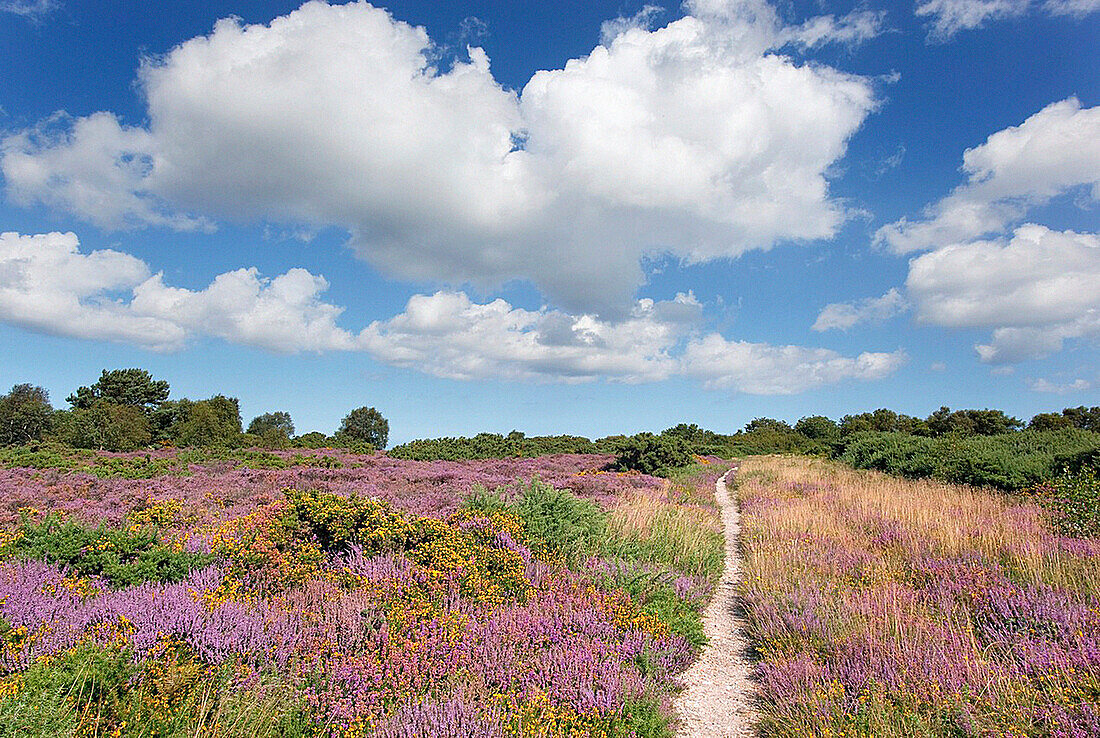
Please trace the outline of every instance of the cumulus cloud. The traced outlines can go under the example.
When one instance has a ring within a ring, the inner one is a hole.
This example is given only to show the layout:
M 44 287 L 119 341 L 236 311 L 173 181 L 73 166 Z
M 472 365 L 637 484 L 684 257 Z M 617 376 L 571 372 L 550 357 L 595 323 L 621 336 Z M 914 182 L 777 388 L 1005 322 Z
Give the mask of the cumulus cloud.
M 497 83 L 484 50 L 471 47 L 466 60 L 441 65 L 439 50 L 425 33 L 364 2 L 335 5 L 314 1 L 266 25 L 244 25 L 234 18 L 142 65 L 138 76 L 149 124 L 127 127 L 109 112 L 72 120 L 62 117 L 3 140 L 1 163 L 9 195 L 19 203 L 45 202 L 109 229 L 149 225 L 184 229 L 208 227 L 211 219 L 344 227 L 357 254 L 397 277 L 490 285 L 514 278 L 529 279 L 565 309 L 623 317 L 644 277 L 638 262 L 647 255 L 668 253 L 691 261 L 733 256 L 782 241 L 830 238 L 849 214 L 829 194 L 827 174 L 876 102 L 870 81 L 820 64 L 801 64 L 775 49 L 860 40 L 876 33 L 881 17 L 864 13 L 785 26 L 761 0 L 692 0 L 685 16 L 652 31 L 653 11 L 605 28 L 604 44 L 561 69 L 538 72 L 518 95 Z
M 320 299 L 329 286 L 324 278 L 296 268 L 268 280 L 251 268 L 219 274 L 205 289 L 193 290 L 170 286 L 141 259 L 111 249 L 82 253 L 74 233 L 27 235 L 0 233 L 0 321 L 35 331 L 77 338 L 124 342 L 155 351 L 175 351 L 200 338 L 214 338 L 280 353 L 362 351 L 380 362 L 457 380 L 494 379 L 575 383 L 599 380 L 632 383 L 661 381 L 678 375 L 698 378 L 708 387 L 760 394 L 791 393 L 850 378 L 877 379 L 898 367 L 902 354 L 865 354 L 849 359 L 829 350 L 737 342 L 701 330 L 702 305 L 690 291 L 663 301 L 637 299 L 624 318 L 612 321 L 590 314 L 573 314 L 547 308 L 525 310 L 500 299 L 477 304 L 462 292 L 442 290 L 430 295 L 414 295 L 399 315 L 369 324 L 357 334 L 337 325 L 343 309 Z
M 691 323 L 661 319 L 667 311 L 697 313 L 700 307 L 692 296 L 682 295 L 670 304 L 643 300 L 638 302 L 627 319 L 616 323 L 605 322 L 591 315 L 572 315 L 548 310 L 528 311 L 498 299 L 486 304 L 473 303 L 465 293 L 440 291 L 432 295 L 416 295 L 410 299 L 404 312 L 389 320 L 372 323 L 359 335 L 363 347 L 377 360 L 452 379 L 496 379 L 580 382 L 601 378 L 632 383 L 664 380 L 676 373 L 677 363 L 670 354 Z
M 751 394 L 774 395 L 792 394 L 849 379 L 881 379 L 895 372 L 906 360 L 906 354 L 900 350 L 890 353 L 863 353 L 855 357 L 847 357 L 829 349 L 783 346 L 728 340 L 716 333 L 689 342 L 682 360 L 684 374 L 700 380 L 706 389 L 727 389 Z
M 1100 337 L 1100 235 L 1057 231 L 1030 224 L 1017 228 L 1012 238 L 951 245 L 912 259 L 905 287 L 916 308 L 918 321 L 951 328 L 992 328 L 992 341 L 975 347 L 982 361 L 1001 365 L 1043 357 L 1060 350 L 1066 339 Z
M 159 352 L 182 349 L 189 340 L 206 335 L 277 352 L 320 351 L 353 348 L 354 338 L 334 324 L 342 309 L 321 302 L 319 296 L 327 287 L 327 281 L 298 268 L 270 280 L 262 278 L 255 269 L 243 269 L 219 275 L 205 290 L 197 291 L 170 287 L 139 258 L 109 249 L 82 254 L 75 233 L 53 233 L 28 236 L 10 232 L 0 234 L 0 320 L 32 330 L 70 337 L 124 342 Z
M 881 322 L 900 314 L 908 309 L 908 302 L 898 289 L 892 288 L 880 297 L 874 298 L 865 298 L 851 302 L 841 303 L 831 303 L 822 309 L 812 327 L 817 332 L 833 329 L 846 330 L 860 324 Z
M 969 180 L 949 195 L 927 209 L 923 219 L 911 222 L 904 218 L 877 231 L 875 239 L 899 253 L 935 248 L 992 234 L 999 234 L 1026 215 L 1028 209 L 1047 203 L 1059 195 L 1078 190 L 1094 202 L 1100 201 L 1100 107 L 1083 108 L 1075 97 L 1047 106 L 1018 126 L 1005 129 L 991 135 L 984 144 L 966 151 L 963 156 L 963 168 Z

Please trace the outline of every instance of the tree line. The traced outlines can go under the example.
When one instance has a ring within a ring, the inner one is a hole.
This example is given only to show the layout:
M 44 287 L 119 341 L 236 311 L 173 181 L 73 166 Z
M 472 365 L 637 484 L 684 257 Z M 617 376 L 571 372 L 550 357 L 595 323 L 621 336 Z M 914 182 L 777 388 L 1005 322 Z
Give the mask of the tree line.
M 38 441 L 53 441 L 77 448 L 113 451 L 129 451 L 157 446 L 206 447 L 317 448 L 331 446 L 378 450 L 388 445 L 389 423 L 375 407 L 356 407 L 344 417 L 338 430 L 331 436 L 316 431 L 296 436 L 291 414 L 279 410 L 255 416 L 244 429 L 238 399 L 219 394 L 203 400 L 171 399 L 168 381 L 153 378 L 148 371 L 137 368 L 103 370 L 97 382 L 79 388 L 66 398 L 68 409 L 54 409 L 45 388 L 27 383 L 18 384 L 0 398 L 0 445 L 18 445 Z

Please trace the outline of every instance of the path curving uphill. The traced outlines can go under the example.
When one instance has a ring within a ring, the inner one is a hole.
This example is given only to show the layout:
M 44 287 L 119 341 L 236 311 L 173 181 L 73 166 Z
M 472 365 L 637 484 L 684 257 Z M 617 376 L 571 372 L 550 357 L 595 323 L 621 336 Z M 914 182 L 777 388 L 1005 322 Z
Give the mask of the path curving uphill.
M 743 619 L 737 612 L 737 587 L 741 577 L 741 561 L 739 547 L 740 520 L 738 506 L 727 490 L 725 479 L 736 473 L 736 466 L 716 482 L 716 499 L 721 511 L 725 537 L 725 561 L 724 570 L 713 599 L 703 615 L 704 631 L 709 641 L 700 659 L 681 676 L 685 690 L 677 697 L 675 705 L 680 719 L 679 736 L 686 738 L 747 738 L 754 735 L 754 717 L 752 703 L 754 690 L 749 662 L 746 655 L 748 643 Z

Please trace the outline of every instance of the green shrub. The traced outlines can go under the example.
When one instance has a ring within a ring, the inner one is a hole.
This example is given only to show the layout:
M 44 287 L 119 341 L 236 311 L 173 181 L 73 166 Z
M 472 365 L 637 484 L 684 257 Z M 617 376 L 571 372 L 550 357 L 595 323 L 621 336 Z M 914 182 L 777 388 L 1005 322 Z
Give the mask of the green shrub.
M 1065 466 L 1076 464 L 1078 469 L 1100 452 L 1100 434 L 1074 429 L 1051 431 L 1021 431 L 992 436 L 965 436 L 954 434 L 931 438 L 900 433 L 865 432 L 851 435 L 838 450 L 837 459 L 856 468 L 873 469 L 910 478 L 932 477 L 946 482 L 995 487 L 1007 491 L 1021 491 L 1052 477 Z
M 486 514 L 490 514 L 507 510 L 509 503 L 498 490 L 489 490 L 481 485 L 474 485 L 470 492 L 462 501 L 461 508 Z
M 557 489 L 535 478 L 523 489 L 520 496 L 509 509 L 523 521 L 525 531 L 532 542 L 543 547 L 545 552 L 558 555 L 570 562 L 596 550 L 605 535 L 607 523 L 605 514 L 595 503 L 577 497 L 567 490 Z
M 1036 486 L 1031 493 L 1043 503 L 1052 508 L 1054 512 L 1053 523 L 1056 529 L 1064 535 L 1076 537 L 1100 537 L 1100 477 L 1094 468 L 1086 467 L 1075 473 L 1066 471 L 1052 481 Z
M 133 532 L 107 528 L 102 525 L 93 529 L 71 519 L 63 519 L 56 514 L 50 514 L 37 523 L 24 519 L 15 538 L 0 549 L 0 554 L 7 558 L 42 560 L 63 567 L 79 575 L 101 577 L 114 587 L 119 588 L 147 582 L 176 582 L 182 580 L 192 571 L 211 562 L 209 555 L 178 551 L 160 542 L 153 530 L 143 529 Z
M 647 474 L 665 476 L 673 469 L 686 466 L 692 462 L 691 452 L 686 442 L 676 436 L 658 436 L 651 433 L 639 433 L 628 440 L 618 453 L 614 466 L 620 470 L 633 470 Z
M 199 661 L 185 645 L 163 641 L 152 656 L 139 663 L 128 649 L 85 642 L 53 659 L 36 663 L 20 674 L 20 688 L 0 697 L 0 735 L 24 738 L 53 738 L 57 736 L 132 736 L 136 738 L 182 738 L 199 735 L 215 738 L 289 738 L 313 734 L 306 706 L 298 693 L 268 674 L 243 687 L 235 679 L 231 664 L 217 669 Z
M 481 433 L 471 437 L 447 437 L 431 439 L 419 439 L 396 446 L 387 452 L 390 457 L 403 459 L 424 461 L 439 460 L 465 460 L 499 458 L 534 457 L 551 454 L 589 454 L 607 452 L 607 448 L 584 437 L 563 435 L 526 437 L 522 432 L 514 431 L 506 436 L 492 433 Z

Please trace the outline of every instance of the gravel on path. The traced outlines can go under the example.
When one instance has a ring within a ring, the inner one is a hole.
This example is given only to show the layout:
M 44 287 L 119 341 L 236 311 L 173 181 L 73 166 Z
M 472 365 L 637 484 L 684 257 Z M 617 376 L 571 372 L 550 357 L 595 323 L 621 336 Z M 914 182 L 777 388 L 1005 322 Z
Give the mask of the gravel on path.
M 685 690 L 678 695 L 675 704 L 680 720 L 678 735 L 687 738 L 747 738 L 754 735 L 754 716 L 752 702 L 754 691 L 750 665 L 746 655 L 748 644 L 744 622 L 737 608 L 737 587 L 741 577 L 741 560 L 739 548 L 739 512 L 736 500 L 731 497 L 724 481 L 738 471 L 736 466 L 716 483 L 716 498 L 721 511 L 725 535 L 725 562 L 723 574 L 712 601 L 704 612 L 703 621 L 704 631 L 709 641 L 699 660 L 681 676 Z

